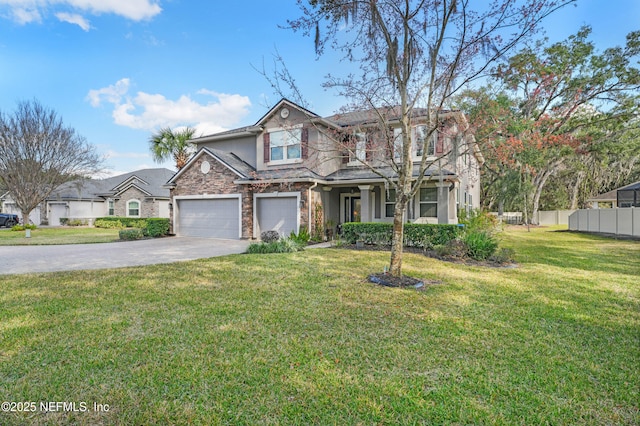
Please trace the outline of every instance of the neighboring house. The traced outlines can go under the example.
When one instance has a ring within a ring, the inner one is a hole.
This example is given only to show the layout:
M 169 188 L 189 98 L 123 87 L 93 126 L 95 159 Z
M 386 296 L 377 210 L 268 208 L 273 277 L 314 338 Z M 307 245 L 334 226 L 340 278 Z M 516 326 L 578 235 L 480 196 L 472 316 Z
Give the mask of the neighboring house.
M 46 223 L 52 226 L 60 225 L 60 219 L 78 219 L 92 222 L 95 218 L 107 216 L 122 216 L 146 218 L 151 217 L 170 217 L 169 210 L 169 190 L 163 185 L 176 173 L 168 169 L 160 168 L 154 169 L 144 169 L 104 179 L 82 179 L 66 183 L 57 188 L 46 201 L 36 208 L 30 216 L 31 222 L 38 225 Z M 3 210 L 20 215 L 19 211 L 8 193 L 3 202 Z
M 393 179 L 395 175 L 388 159 L 394 154 L 392 146 L 376 135 L 372 112 L 349 113 L 322 118 L 284 98 L 254 125 L 193 139 L 198 151 L 185 166 L 168 181 L 167 187 L 171 188 L 171 207 L 173 231 L 178 235 L 226 238 L 259 238 L 262 231 L 277 230 L 283 235 L 306 226 L 312 233 L 317 226 L 332 228 L 344 222 L 392 222 L 395 195 L 382 177 L 363 165 L 362 161 L 378 165 L 379 172 Z M 412 222 L 456 224 L 458 209 L 479 208 L 479 169 L 483 159 L 473 136 L 466 133 L 468 125 L 464 115 L 457 111 L 446 111 L 439 115 L 439 130 L 425 154 L 414 146 L 413 160 L 418 163 L 425 155 L 440 166 L 429 168 L 422 188 L 408 206 L 406 220 Z M 414 115 L 414 139 L 418 139 L 425 129 L 418 116 Z M 387 119 L 390 135 L 399 135 L 398 118 Z M 459 155 L 446 155 L 455 146 Z M 343 140 L 349 146 L 348 150 L 335 140 Z
M 640 181 L 633 183 L 597 196 L 589 199 L 587 201 L 593 209 L 620 207 L 618 208 L 629 207 L 640 207 Z

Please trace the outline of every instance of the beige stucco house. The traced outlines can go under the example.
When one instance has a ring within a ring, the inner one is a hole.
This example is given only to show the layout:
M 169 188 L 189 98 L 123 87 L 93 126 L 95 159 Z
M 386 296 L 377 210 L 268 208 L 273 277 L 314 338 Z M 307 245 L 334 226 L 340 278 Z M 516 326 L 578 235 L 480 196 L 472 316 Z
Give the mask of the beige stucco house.
M 311 232 L 318 227 L 334 228 L 343 222 L 392 222 L 395 195 L 384 178 L 395 178 L 394 166 L 398 161 L 399 122 L 396 114 L 388 110 L 385 118 L 389 130 L 380 134 L 379 118 L 371 111 L 351 113 L 322 117 L 283 98 L 254 125 L 193 139 L 198 151 L 183 168 L 169 180 L 173 232 L 180 235 L 226 238 L 258 238 L 263 231 L 276 230 L 285 235 L 306 226 Z M 416 164 L 424 158 L 430 164 L 422 187 L 409 204 L 406 220 L 412 222 L 457 224 L 459 209 L 479 208 L 481 154 L 473 136 L 469 134 L 465 115 L 458 111 L 442 111 L 438 117 L 438 130 L 428 146 L 428 152 L 421 152 L 420 143 L 413 147 L 412 158 Z M 419 114 L 421 110 L 414 110 L 413 140 L 420 140 L 425 134 L 426 123 Z

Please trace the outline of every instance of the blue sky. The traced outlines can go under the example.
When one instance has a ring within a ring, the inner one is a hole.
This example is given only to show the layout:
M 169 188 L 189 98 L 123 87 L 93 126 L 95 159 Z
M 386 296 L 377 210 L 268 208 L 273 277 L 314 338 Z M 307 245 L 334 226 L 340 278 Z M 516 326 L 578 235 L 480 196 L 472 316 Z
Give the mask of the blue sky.
M 316 61 L 312 39 L 279 27 L 299 14 L 294 0 L 246 1 L 187 0 L 0 0 L 0 111 L 11 113 L 19 100 L 36 99 L 59 113 L 66 124 L 73 127 L 105 156 L 109 175 L 157 166 L 149 155 L 148 138 L 158 127 L 192 125 L 205 134 L 255 123 L 279 98 L 266 80 L 255 68 L 273 69 L 273 55 L 276 50 L 283 56 L 314 112 L 329 116 L 342 105 L 342 100 L 321 88 L 323 76 L 331 69 L 344 66 L 335 55 L 330 54 Z M 576 32 L 581 25 L 590 24 L 593 28 L 592 38 L 600 49 L 624 43 L 627 32 L 640 29 L 640 0 L 578 0 L 577 7 L 569 6 L 547 19 L 543 25 L 550 40 L 559 41 Z

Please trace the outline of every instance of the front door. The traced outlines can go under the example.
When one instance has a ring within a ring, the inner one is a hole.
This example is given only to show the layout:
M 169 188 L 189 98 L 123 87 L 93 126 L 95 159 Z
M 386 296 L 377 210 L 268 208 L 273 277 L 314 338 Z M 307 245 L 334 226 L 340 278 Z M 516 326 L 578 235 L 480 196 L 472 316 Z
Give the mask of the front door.
M 345 222 L 361 222 L 361 200 L 360 196 L 352 196 L 350 195 L 345 197 L 344 208 L 345 208 L 343 217 Z

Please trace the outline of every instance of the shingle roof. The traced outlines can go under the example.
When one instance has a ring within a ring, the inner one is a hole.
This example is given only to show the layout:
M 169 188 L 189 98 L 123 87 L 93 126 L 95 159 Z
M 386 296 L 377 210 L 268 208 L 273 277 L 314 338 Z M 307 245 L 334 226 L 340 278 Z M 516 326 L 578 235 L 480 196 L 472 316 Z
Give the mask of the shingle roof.
M 81 179 L 60 185 L 51 195 L 48 199 L 60 200 L 71 199 L 98 200 L 116 195 L 121 190 L 127 187 L 119 188 L 120 185 L 130 180 L 153 197 L 169 198 L 169 190 L 162 186 L 173 176 L 174 172 L 165 168 L 155 168 L 153 169 L 143 169 L 104 179 Z M 135 182 L 131 178 L 137 178 Z
M 381 179 L 380 175 L 365 167 L 354 168 L 340 169 L 325 178 L 328 181 L 336 181 L 367 180 L 372 180 Z M 425 176 L 438 176 L 441 171 L 443 176 L 454 176 L 454 173 L 445 169 L 440 170 L 436 168 L 428 168 L 425 172 Z M 393 178 L 398 174 L 390 167 L 384 167 L 377 170 L 384 176 L 388 178 Z M 418 177 L 419 170 L 414 169 L 413 173 L 413 177 Z
M 620 190 L 631 190 L 640 188 L 640 181 L 634 183 L 615 189 L 588 199 L 587 201 L 617 201 L 617 192 Z
M 246 178 L 250 178 L 255 172 L 255 168 L 254 168 L 239 157 L 235 154 L 231 152 L 227 152 L 215 149 L 209 148 L 203 148 L 204 150 L 209 152 L 213 154 L 226 164 L 228 166 L 235 170 L 236 172 Z

